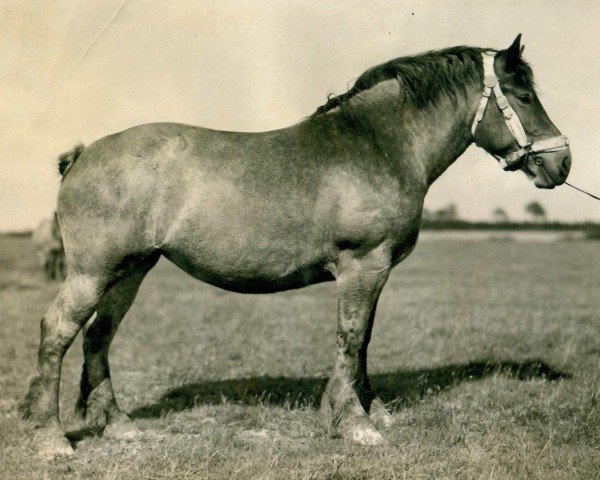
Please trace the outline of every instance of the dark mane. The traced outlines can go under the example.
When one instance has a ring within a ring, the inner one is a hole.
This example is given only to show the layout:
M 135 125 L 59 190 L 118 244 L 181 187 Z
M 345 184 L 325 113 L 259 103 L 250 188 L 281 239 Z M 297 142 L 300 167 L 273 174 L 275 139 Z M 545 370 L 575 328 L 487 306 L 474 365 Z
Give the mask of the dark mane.
M 481 52 L 489 49 L 461 46 L 436 51 L 432 51 L 417 55 L 397 58 L 369 69 L 359 76 L 352 87 L 346 93 L 329 97 L 327 102 L 316 110 L 313 116 L 325 113 L 337 107 L 344 107 L 348 100 L 362 92 L 367 90 L 384 81 L 394 79 L 398 81 L 401 101 L 408 102 L 419 108 L 423 108 L 437 100 L 442 93 L 454 97 L 459 93 L 466 94 L 467 86 L 473 81 L 483 82 Z M 517 82 L 533 89 L 533 75 L 531 69 L 527 63 L 521 60 L 521 64 L 517 68 L 515 72 L 515 78 Z

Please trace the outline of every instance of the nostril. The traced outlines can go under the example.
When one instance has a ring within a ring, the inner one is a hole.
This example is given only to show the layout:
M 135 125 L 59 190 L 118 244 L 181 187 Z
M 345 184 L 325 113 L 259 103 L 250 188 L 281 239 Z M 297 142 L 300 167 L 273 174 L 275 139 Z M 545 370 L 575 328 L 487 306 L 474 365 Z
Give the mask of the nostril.
M 570 155 L 569 155 L 564 158 L 562 163 L 563 167 L 566 171 L 569 171 L 571 164 L 571 159 Z

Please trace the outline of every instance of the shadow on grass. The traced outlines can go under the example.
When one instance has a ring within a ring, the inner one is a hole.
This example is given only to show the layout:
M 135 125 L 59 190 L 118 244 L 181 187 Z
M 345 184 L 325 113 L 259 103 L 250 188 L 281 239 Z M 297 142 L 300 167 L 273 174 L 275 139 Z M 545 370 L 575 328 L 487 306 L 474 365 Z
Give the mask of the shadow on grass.
M 263 376 L 219 381 L 209 381 L 186 385 L 173 389 L 164 395 L 155 403 L 137 408 L 130 414 L 134 418 L 149 418 L 158 417 L 169 412 L 177 412 L 206 404 L 221 404 L 224 400 L 234 403 L 253 405 L 264 403 L 294 408 L 318 405 L 328 378 L 296 378 Z M 500 361 L 485 361 L 427 369 L 370 375 L 370 380 L 373 389 L 383 401 L 394 409 L 409 405 L 418 401 L 426 395 L 430 395 L 452 387 L 462 382 L 480 380 L 497 373 L 520 380 L 539 378 L 552 382 L 572 375 L 554 370 L 544 362 L 535 360 L 524 362 Z

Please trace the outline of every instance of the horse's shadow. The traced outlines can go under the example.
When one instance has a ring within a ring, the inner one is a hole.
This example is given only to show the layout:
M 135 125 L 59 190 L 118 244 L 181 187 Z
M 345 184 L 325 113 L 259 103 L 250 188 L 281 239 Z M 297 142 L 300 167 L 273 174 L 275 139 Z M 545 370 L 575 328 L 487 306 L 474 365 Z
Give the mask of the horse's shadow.
M 327 381 L 326 377 L 298 378 L 261 376 L 228 380 L 199 382 L 174 388 L 165 394 L 155 403 L 139 407 L 130 413 L 133 418 L 155 418 L 170 412 L 179 412 L 199 405 L 220 404 L 225 400 L 234 403 L 253 405 L 265 403 L 293 408 L 318 405 Z M 427 395 L 432 395 L 464 382 L 480 380 L 494 374 L 498 374 L 521 380 L 539 378 L 551 381 L 572 377 L 567 373 L 561 373 L 538 359 L 524 362 L 504 361 L 478 361 L 465 364 L 451 365 L 429 369 L 402 371 L 372 375 L 370 378 L 373 389 L 383 401 L 394 409 L 411 405 Z

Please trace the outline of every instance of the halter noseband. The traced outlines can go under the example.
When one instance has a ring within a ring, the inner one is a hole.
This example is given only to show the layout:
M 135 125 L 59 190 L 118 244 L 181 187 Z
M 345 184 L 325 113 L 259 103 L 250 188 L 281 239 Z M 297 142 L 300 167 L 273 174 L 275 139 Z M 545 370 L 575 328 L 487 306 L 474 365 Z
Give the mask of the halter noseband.
M 569 147 L 568 138 L 562 135 L 544 139 L 532 143 L 528 141 L 526 133 L 518 116 L 507 100 L 501 89 L 500 84 L 494 69 L 495 51 L 482 52 L 484 73 L 484 86 L 483 95 L 481 100 L 471 128 L 473 138 L 479 124 L 483 119 L 490 96 L 494 93 L 497 105 L 500 109 L 509 130 L 519 145 L 519 149 L 509 154 L 504 158 L 498 155 L 492 154 L 497 159 L 504 170 L 511 171 L 519 168 L 522 161 L 533 155 L 536 165 L 543 165 L 542 159 L 535 154 L 540 153 L 546 153 L 555 152 Z

